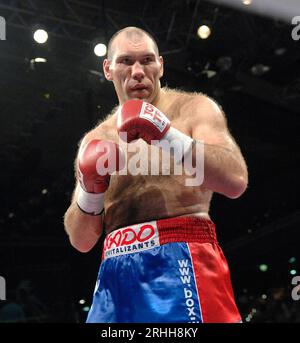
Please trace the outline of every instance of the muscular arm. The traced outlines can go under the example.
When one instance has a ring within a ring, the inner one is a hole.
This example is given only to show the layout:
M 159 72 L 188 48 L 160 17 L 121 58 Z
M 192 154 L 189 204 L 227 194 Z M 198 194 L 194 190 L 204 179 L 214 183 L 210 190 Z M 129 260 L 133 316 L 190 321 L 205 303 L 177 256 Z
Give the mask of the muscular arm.
M 93 216 L 86 214 L 80 210 L 76 202 L 78 191 L 80 186 L 77 180 L 76 182 L 76 186 L 73 194 L 71 203 L 64 216 L 64 226 L 73 247 L 82 252 L 87 252 L 92 249 L 97 242 L 102 233 L 103 229 L 103 220 L 102 215 Z M 89 142 L 88 141 L 94 138 L 94 134 L 88 134 L 81 143 L 81 147 Z M 75 170 L 77 167 L 77 158 L 75 164 Z
M 87 252 L 92 249 L 97 242 L 102 233 L 103 227 L 102 215 L 93 216 L 83 213 L 78 207 L 76 203 L 76 195 L 79 186 L 77 185 L 74 192 L 72 201 L 64 216 L 64 223 L 65 229 L 69 237 L 71 243 L 73 247 L 82 252 Z
M 213 191 L 224 195 L 230 198 L 237 198 L 247 189 L 248 179 L 247 167 L 244 159 L 238 146 L 229 132 L 224 114 L 217 104 L 207 97 L 199 96 L 194 99 L 188 110 L 191 116 L 192 139 L 204 141 L 204 181 L 202 186 Z M 194 146 L 193 151 L 193 161 L 195 158 L 196 150 Z

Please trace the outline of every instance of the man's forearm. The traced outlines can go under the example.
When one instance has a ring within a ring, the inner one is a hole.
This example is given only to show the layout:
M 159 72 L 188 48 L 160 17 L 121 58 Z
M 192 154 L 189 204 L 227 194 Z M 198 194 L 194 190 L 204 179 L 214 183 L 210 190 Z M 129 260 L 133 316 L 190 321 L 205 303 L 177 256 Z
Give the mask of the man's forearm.
M 81 211 L 78 206 L 75 200 L 77 189 L 74 195 L 73 200 L 70 206 L 66 212 L 64 218 L 64 223 L 65 229 L 69 237 L 71 244 L 78 250 L 82 252 L 87 252 L 92 249 L 97 242 L 102 233 L 103 229 L 102 216 L 100 215 L 95 216 L 86 214 Z
M 228 148 L 216 145 L 204 144 L 204 180 L 202 186 L 211 190 L 224 195 L 230 198 L 237 198 L 246 190 L 248 181 L 248 176 L 246 164 L 239 150 L 237 149 L 232 150 Z M 193 165 L 197 162 L 196 154 L 197 152 L 196 145 L 193 148 Z M 196 142 L 196 144 L 203 144 L 202 142 Z

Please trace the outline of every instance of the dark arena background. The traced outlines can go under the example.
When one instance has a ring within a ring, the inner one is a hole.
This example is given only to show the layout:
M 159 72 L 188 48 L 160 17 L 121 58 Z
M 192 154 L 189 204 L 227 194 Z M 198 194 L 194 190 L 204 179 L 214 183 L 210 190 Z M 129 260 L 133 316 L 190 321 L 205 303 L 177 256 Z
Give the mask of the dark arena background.
M 237 303 L 245 323 L 300 322 L 300 293 L 297 289 L 300 282 L 300 210 L 299 202 L 300 144 L 300 1 L 278 1 L 238 0 L 234 1 L 164 0 L 157 1 L 83 0 L 46 1 L 47 0 L 0 1 L 1 30 L 0 53 L 0 138 L 1 142 L 0 157 L 1 168 L 0 187 L 1 196 L 0 217 L 0 322 L 84 322 L 90 305 L 101 256 L 101 241 L 88 253 L 82 254 L 71 247 L 63 225 L 63 216 L 69 205 L 74 186 L 74 162 L 79 142 L 83 135 L 108 114 L 118 102 L 112 84 L 106 81 L 102 72 L 103 57 L 94 55 L 95 43 L 107 43 L 113 33 L 126 26 L 137 26 L 151 33 L 156 39 L 165 62 L 165 72 L 162 85 L 187 91 L 204 92 L 219 102 L 226 114 L 229 128 L 239 145 L 247 162 L 249 174 L 249 188 L 239 199 L 233 200 L 214 194 L 210 214 L 217 227 L 218 238 L 229 263 Z M 39 45 L 32 36 L 37 27 L 48 31 L 48 41 Z M 197 33 L 199 26 L 205 24 L 211 28 L 211 35 L 206 39 L 201 39 Z

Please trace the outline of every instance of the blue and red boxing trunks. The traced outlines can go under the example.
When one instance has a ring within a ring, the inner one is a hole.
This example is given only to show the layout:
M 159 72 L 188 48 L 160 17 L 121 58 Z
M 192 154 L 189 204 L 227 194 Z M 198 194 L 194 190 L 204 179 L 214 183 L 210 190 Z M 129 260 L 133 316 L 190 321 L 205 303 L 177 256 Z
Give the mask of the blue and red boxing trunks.
M 87 318 L 87 322 L 108 323 L 161 323 L 170 322 L 191 323 L 220 322 L 225 323 L 241 321 L 241 317 L 235 303 L 228 265 L 223 253 L 217 241 L 214 223 L 210 220 L 197 217 L 178 217 L 137 224 L 116 230 L 107 235 L 104 244 L 101 264 L 94 292 L 93 302 Z

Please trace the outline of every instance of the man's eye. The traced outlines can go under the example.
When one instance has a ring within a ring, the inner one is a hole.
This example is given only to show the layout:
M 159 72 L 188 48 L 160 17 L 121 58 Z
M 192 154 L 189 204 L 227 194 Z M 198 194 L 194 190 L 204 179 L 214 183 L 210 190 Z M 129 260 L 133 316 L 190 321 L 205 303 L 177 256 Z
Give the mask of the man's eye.
M 131 64 L 131 60 L 127 58 L 125 58 L 121 60 L 121 63 L 128 65 Z
M 144 63 L 148 64 L 149 63 L 152 61 L 151 57 L 147 57 L 144 59 Z

